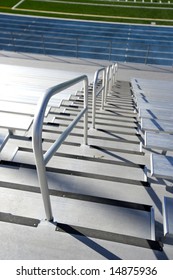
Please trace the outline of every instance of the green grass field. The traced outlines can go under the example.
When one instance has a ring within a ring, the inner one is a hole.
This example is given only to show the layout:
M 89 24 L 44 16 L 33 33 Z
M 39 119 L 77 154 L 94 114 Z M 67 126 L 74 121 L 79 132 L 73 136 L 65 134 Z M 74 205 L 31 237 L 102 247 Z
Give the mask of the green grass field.
M 34 15 L 76 19 L 95 20 L 117 22 L 139 23 L 150 24 L 153 22 L 159 25 L 173 25 L 173 0 L 168 1 L 164 0 L 136 0 L 136 2 L 131 0 L 118 1 L 112 0 L 113 1 L 99 0 L 33 0 L 0 0 L 0 12 L 5 12 L 19 14 L 25 14 Z

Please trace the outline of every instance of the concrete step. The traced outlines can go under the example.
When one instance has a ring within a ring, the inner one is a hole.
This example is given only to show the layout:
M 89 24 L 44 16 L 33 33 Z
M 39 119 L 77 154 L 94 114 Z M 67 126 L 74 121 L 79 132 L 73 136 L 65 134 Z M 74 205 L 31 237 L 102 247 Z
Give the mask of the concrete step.
M 118 140 L 121 142 L 125 141 L 134 143 L 139 144 L 140 140 L 138 135 L 128 135 L 119 133 L 111 132 L 107 130 L 101 129 L 94 129 L 90 128 L 89 130 L 88 128 L 88 137 L 91 138 L 102 139 L 106 140 L 110 140 L 114 141 Z M 52 125 L 52 123 L 48 123 L 43 126 L 44 131 L 45 130 L 48 130 L 53 133 L 57 133 L 58 134 L 64 131 L 67 126 L 68 125 Z M 81 137 L 83 137 L 83 128 L 78 127 L 73 129 L 70 135 Z
M 119 205 L 112 205 L 108 203 L 98 203 L 98 201 L 94 202 L 69 197 L 51 196 L 51 200 L 54 211 L 54 221 L 58 221 L 58 224 L 71 225 L 85 229 L 92 229 L 96 231 L 102 231 L 99 233 L 113 233 L 144 239 L 151 239 L 151 216 L 150 211 L 147 211 L 139 209 L 135 209 Z M 13 215 L 20 217 L 26 217 L 43 220 L 42 219 L 43 212 L 41 195 L 37 193 L 30 193 L 21 191 L 11 190 L 1 187 L 0 209 L 0 213 L 10 213 Z M 129 220 L 133 220 L 133 224 L 129 225 Z M 42 226 L 42 222 L 41 224 L 36 227 Z M 46 240 L 49 236 L 45 236 Z M 37 232 L 37 227 L 34 231 Z
M 67 153 L 67 157 L 70 156 L 76 157 L 81 156 L 85 157 L 86 159 L 90 158 L 91 160 L 95 159 L 96 160 L 100 160 L 105 161 L 109 160 L 115 163 L 119 162 L 119 164 L 130 165 L 128 166 L 146 165 L 148 161 L 148 157 L 147 157 L 142 153 L 134 153 L 136 152 L 131 153 L 127 150 L 123 152 L 124 151 L 119 151 L 107 150 L 98 146 L 78 145 L 73 144 L 72 142 L 70 145 L 68 141 L 67 143 L 63 143 L 60 147 L 57 152 L 57 154 L 61 154 L 65 156 Z M 12 136 L 14 137 L 10 137 L 1 154 L 2 159 L 9 160 L 11 160 L 15 152 L 18 148 L 23 150 L 28 149 L 32 152 L 32 145 L 31 138 L 23 137 L 23 138 L 16 136 Z M 52 142 L 45 140 L 42 145 L 44 151 L 48 150 L 52 144 Z
M 138 142 L 131 142 L 127 140 L 128 141 L 113 140 L 115 141 L 105 139 L 93 138 L 89 137 L 91 138 L 88 138 L 88 145 L 91 146 L 97 147 L 101 149 L 107 149 L 111 151 L 121 151 L 119 150 L 125 151 L 131 153 L 136 153 L 140 154 L 140 143 Z M 65 143 L 73 144 L 77 144 L 78 146 L 83 144 L 83 137 L 74 135 L 70 135 L 66 138 Z M 51 131 L 47 130 L 48 131 L 44 130 L 42 134 L 43 138 L 47 141 L 45 142 L 53 142 L 58 138 L 59 134 L 57 135 L 55 132 L 54 135 Z
M 107 120 L 112 121 L 117 120 L 125 122 L 130 122 L 128 123 L 135 122 L 137 118 L 137 115 L 130 115 L 120 114 L 117 111 L 117 115 L 116 113 L 107 112 L 103 110 L 96 110 L 96 121 L 97 119 L 102 120 Z M 61 112 L 57 110 L 57 113 L 56 110 L 51 110 L 51 114 L 57 115 L 57 117 L 66 117 L 66 116 L 70 118 L 77 116 L 78 112 L 79 111 L 74 111 L 67 108 L 67 109 L 64 110 L 64 112 Z M 89 109 L 88 114 L 89 119 L 93 118 L 92 117 L 92 111 L 90 110 Z
M 130 134 L 133 135 L 137 133 L 138 132 L 137 127 L 135 124 L 133 127 L 128 127 L 130 126 L 123 124 L 125 123 L 118 122 L 115 124 L 114 125 L 112 124 L 102 123 L 101 120 L 98 124 L 97 122 L 95 127 L 98 131 L 98 129 L 102 129 L 110 132 Z M 60 125 L 69 125 L 70 121 L 60 120 L 59 119 L 55 117 L 56 118 L 52 118 L 52 123 Z M 78 128 L 82 128 L 82 121 L 80 125 L 80 123 L 75 126 Z M 91 127 L 91 122 L 90 125 Z
M 109 109 L 110 108 L 102 110 L 101 111 L 100 107 L 96 108 L 96 116 L 99 116 L 99 118 L 102 114 L 103 118 L 105 116 L 112 116 L 110 117 L 115 116 L 120 117 L 124 119 L 129 119 L 129 121 L 134 119 L 137 115 L 136 113 L 132 112 L 127 112 L 123 110 L 115 109 L 117 110 Z M 75 113 L 77 114 L 79 110 L 79 109 L 74 108 L 70 107 L 66 107 L 65 110 L 65 112 L 70 113 Z M 89 112 L 90 115 L 92 113 L 92 111 L 89 107 L 88 113 Z
M 47 167 L 59 169 L 63 171 L 63 172 L 69 170 L 70 173 L 75 172 L 83 174 L 93 177 L 99 177 L 104 179 L 105 178 L 112 180 L 115 178 L 120 178 L 132 180 L 136 180 L 136 178 L 140 181 L 146 181 L 146 175 L 143 169 L 142 169 L 138 167 L 137 168 L 124 165 L 122 169 L 122 166 L 117 164 L 117 165 L 107 162 L 108 163 L 101 162 L 95 161 L 97 162 L 91 161 L 89 161 L 89 162 L 82 158 L 71 158 L 66 157 L 54 156 L 48 164 Z M 33 153 L 28 152 L 18 150 L 20 151 L 17 151 L 13 158 L 14 163 L 15 162 L 20 162 L 24 163 L 35 164 Z
M 131 202 L 142 204 L 147 204 L 152 205 L 152 199 L 149 191 L 150 187 L 148 183 L 143 181 L 138 180 L 132 180 L 124 178 L 116 177 L 112 178 L 104 176 L 95 176 L 94 174 L 88 173 L 74 172 L 56 168 L 47 168 L 47 177 L 50 193 L 54 194 L 54 192 L 64 192 L 64 197 L 68 193 L 82 195 L 95 196 L 104 198 L 122 200 L 122 201 Z M 38 186 L 38 182 L 37 173 L 34 165 L 31 165 L 22 163 L 5 161 L 3 160 L 0 165 L 0 185 L 9 189 L 13 189 L 26 191 L 33 192 L 40 192 Z M 140 194 L 139 195 L 138 199 L 136 199 L 136 193 Z M 128 169 L 132 171 L 132 167 Z
M 131 123 L 130 121 L 126 121 L 122 120 L 117 117 L 117 118 L 110 119 L 96 118 L 96 119 L 95 123 L 98 124 L 109 125 L 113 126 L 117 124 L 118 125 L 122 126 L 123 128 L 123 126 L 132 127 L 132 128 L 136 127 L 136 125 L 133 120 Z M 73 122 L 71 121 L 75 118 L 73 118 L 70 116 L 64 116 L 62 113 L 61 115 L 55 116 L 54 120 L 63 123 L 64 120 L 64 123 L 71 122 Z M 90 124 L 92 123 L 92 119 L 89 115 L 88 122 Z M 79 123 L 83 122 L 82 118 L 80 122 L 79 120 Z

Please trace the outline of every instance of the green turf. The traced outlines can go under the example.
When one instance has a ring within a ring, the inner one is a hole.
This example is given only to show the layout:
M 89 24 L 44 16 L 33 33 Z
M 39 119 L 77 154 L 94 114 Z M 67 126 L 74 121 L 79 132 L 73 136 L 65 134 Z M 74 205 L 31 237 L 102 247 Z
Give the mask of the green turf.
M 157 0 L 153 0 L 153 4 L 148 0 L 148 3 L 142 3 L 142 1 L 132 2 L 125 2 L 127 1 L 119 2 L 115 1 L 87 0 L 60 0 L 64 3 L 56 3 L 55 0 L 51 2 L 45 1 L 40 1 L 26 0 L 24 1 L 14 9 L 9 9 L 20 2 L 15 0 L 0 0 L 0 12 L 6 12 L 27 14 L 31 14 L 35 15 L 71 18 L 81 19 L 96 20 L 108 21 L 117 22 L 115 21 L 122 22 L 147 23 L 151 23 L 153 21 L 157 24 L 162 24 L 173 25 L 173 21 L 165 21 L 168 20 L 173 20 L 173 9 L 167 9 L 173 7 L 173 0 L 170 0 L 171 4 L 168 4 L 168 1 L 164 0 L 162 4 Z M 155 9 L 160 7 L 165 9 Z M 71 2 L 79 2 L 77 3 L 69 3 Z M 65 13 L 69 13 L 69 15 L 65 15 Z M 86 2 L 90 5 L 85 5 Z M 136 6 L 136 8 L 132 7 Z M 149 9 L 146 7 L 150 7 Z

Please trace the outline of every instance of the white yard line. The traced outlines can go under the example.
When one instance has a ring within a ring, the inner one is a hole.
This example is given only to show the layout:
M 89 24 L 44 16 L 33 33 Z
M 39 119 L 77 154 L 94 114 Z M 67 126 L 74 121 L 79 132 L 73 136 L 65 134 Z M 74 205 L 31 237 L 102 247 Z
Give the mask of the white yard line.
M 112 4 L 93 3 L 89 2 L 90 3 L 84 2 L 80 2 L 61 0 L 32 0 L 30 1 L 36 2 L 40 2 L 57 3 L 57 4 L 59 3 L 75 5 L 92 6 L 112 7 L 118 7 L 134 9 L 140 9 L 138 8 L 145 9 L 149 9 L 168 10 L 172 10 L 173 8 L 171 7 L 161 7 L 151 6 L 150 4 L 154 4 L 152 2 L 148 2 L 148 3 L 150 6 L 137 6 L 133 5 L 131 6 L 123 4 L 116 4 L 116 5 Z M 122 2 L 116 1 L 116 3 L 118 2 L 120 3 Z M 131 2 L 134 3 L 138 3 L 136 2 Z M 142 4 L 142 2 L 137 2 L 140 3 Z
M 60 12 L 46 11 L 42 10 L 26 9 L 22 9 L 18 8 L 15 10 L 22 11 L 33 12 L 49 14 L 66 15 L 80 16 L 87 17 L 93 17 L 102 18 L 123 19 L 131 19 L 135 20 L 154 21 L 152 20 L 156 21 L 173 22 L 173 19 L 165 19 L 149 18 L 143 18 L 129 17 L 115 16 L 103 15 L 87 14 L 71 13 Z
M 20 1 L 15 5 L 11 8 L 13 9 L 17 9 L 15 8 L 17 7 L 25 1 L 26 0 L 22 0 Z

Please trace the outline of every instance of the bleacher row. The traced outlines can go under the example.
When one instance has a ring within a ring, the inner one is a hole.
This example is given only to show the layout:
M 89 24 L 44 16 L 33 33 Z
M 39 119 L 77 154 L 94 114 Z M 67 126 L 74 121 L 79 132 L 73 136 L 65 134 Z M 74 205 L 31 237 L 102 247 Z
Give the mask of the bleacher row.
M 76 21 L 56 19 L 52 19 L 10 15 L 0 14 L 0 50 L 22 52 L 58 56 L 76 57 L 115 61 L 164 65 L 172 65 L 173 57 L 173 32 L 171 27 L 166 27 L 147 25 L 139 25 L 119 24 L 85 21 Z
M 0 64 L 1 78 L 1 82 L 0 105 L 0 127 L 2 131 L 0 134 L 0 151 L 4 146 L 10 135 L 13 134 L 13 131 L 17 130 L 25 132 L 29 130 L 32 124 L 37 104 L 40 98 L 47 88 L 54 85 L 59 81 L 59 82 L 66 78 L 66 76 L 70 77 L 76 75 L 70 73 L 63 77 L 63 71 L 61 71 L 61 76 L 57 77 L 59 72 L 49 69 L 39 69 L 32 67 L 27 67 L 13 66 L 9 67 L 8 65 Z M 49 112 L 50 112 L 51 106 L 59 107 L 61 103 L 66 102 L 66 101 L 62 101 L 62 96 L 68 100 L 72 92 L 67 90 L 65 94 L 63 92 L 56 97 L 52 98 L 47 108 L 45 113 L 45 117 L 47 117 Z
M 59 225 L 61 229 L 61 223 L 67 223 L 81 226 L 76 228 L 85 235 L 90 234 L 90 236 L 111 242 L 124 244 L 156 250 L 162 252 L 162 245 L 155 235 L 155 222 L 153 202 L 145 200 L 146 190 L 149 186 L 146 181 L 145 164 L 145 157 L 140 150 L 140 142 L 136 130 L 136 121 L 131 94 L 129 90 L 129 83 L 119 81 L 114 86 L 104 110 L 100 110 L 101 99 L 97 98 L 97 109 L 96 130 L 89 129 L 89 147 L 82 146 L 82 123 L 78 124 L 55 155 L 47 168 L 47 175 L 50 186 L 50 191 L 55 210 L 55 218 L 60 221 Z M 8 124 L 0 126 L 10 130 L 8 134 L 2 134 L 1 146 L 2 150 L 1 167 L 4 171 L 0 173 L 1 203 L 0 222 L 13 223 L 22 224 L 20 231 L 24 223 L 31 223 L 34 228 L 40 223 L 39 219 L 42 213 L 41 199 L 37 197 L 39 191 L 31 140 L 31 128 L 35 106 L 34 102 L 39 97 L 37 90 L 33 91 L 34 98 L 27 96 L 30 80 L 33 88 L 34 80 L 42 82 L 45 87 L 46 79 L 41 69 L 38 70 L 40 79 L 35 77 L 34 68 L 27 72 L 25 67 L 18 68 L 24 80 L 28 77 L 28 87 L 24 96 L 20 95 L 20 83 L 18 83 L 19 95 L 15 94 L 16 100 L 10 100 L 10 90 L 1 95 L 1 114 L 6 114 L 7 118 L 1 117 L 2 121 L 8 120 Z M 43 146 L 46 150 L 50 145 L 64 130 L 72 121 L 73 117 L 78 113 L 83 101 L 83 91 L 78 91 L 75 96 L 70 94 L 70 100 L 61 103 L 61 107 L 52 104 L 46 113 L 43 129 Z M 92 86 L 91 84 L 89 96 L 89 125 L 91 125 Z M 13 74 L 14 81 L 19 77 L 16 70 Z M 39 238 L 46 238 L 43 233 Z M 13 67 L 8 67 L 8 73 Z M 54 232 L 56 242 L 58 237 Z M 31 194 L 28 199 L 27 193 Z M 11 213 L 9 217 L 6 213 Z M 9 125 L 10 121 L 14 123 Z
M 173 81 L 158 80 L 154 80 L 137 78 L 133 78 L 131 81 L 132 89 L 136 106 L 136 110 L 138 113 L 140 127 L 139 127 L 141 135 L 143 136 L 143 144 L 141 144 L 141 151 L 143 148 L 151 151 L 150 162 L 150 168 L 151 176 L 162 179 L 173 180 L 173 112 L 172 108 L 173 100 L 173 95 L 172 91 L 173 87 Z M 163 205 L 164 231 L 165 236 L 173 236 L 173 197 L 166 197 L 165 195 Z

